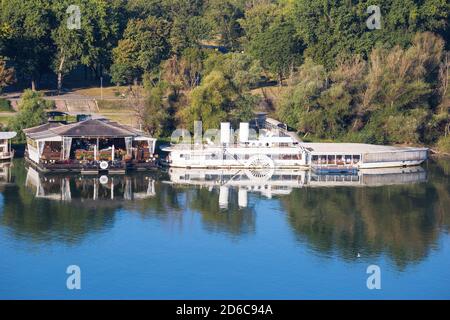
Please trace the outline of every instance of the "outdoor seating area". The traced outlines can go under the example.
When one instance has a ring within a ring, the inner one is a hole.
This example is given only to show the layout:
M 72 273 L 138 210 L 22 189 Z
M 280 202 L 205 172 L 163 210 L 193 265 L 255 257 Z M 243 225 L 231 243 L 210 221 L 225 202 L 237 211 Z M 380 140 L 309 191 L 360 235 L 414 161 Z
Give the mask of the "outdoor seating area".
M 109 171 L 117 169 L 123 171 L 135 168 L 143 169 L 154 167 L 157 157 L 155 153 L 155 144 L 156 140 L 143 132 L 136 129 L 103 119 L 87 120 L 66 125 L 44 125 L 24 130 L 27 138 L 27 159 L 43 171 Z
M 360 161 L 362 156 L 358 155 L 341 155 L 331 154 L 327 155 L 325 154 L 323 155 L 312 155 L 311 157 L 311 161 L 313 166 L 321 165 L 325 165 L 330 166 L 328 165 L 339 166 L 348 166 L 357 165 Z

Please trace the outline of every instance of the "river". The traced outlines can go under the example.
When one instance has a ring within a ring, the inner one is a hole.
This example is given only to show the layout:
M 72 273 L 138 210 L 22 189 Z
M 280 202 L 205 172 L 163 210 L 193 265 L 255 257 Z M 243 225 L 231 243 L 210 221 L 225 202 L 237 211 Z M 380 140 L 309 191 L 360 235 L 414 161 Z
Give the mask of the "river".
M 298 172 L 273 172 L 267 177 L 249 172 L 199 171 L 178 170 L 132 174 L 124 176 L 83 177 L 76 175 L 41 175 L 24 165 L 23 159 L 17 159 L 10 165 L 2 164 L 0 183 L 0 298 L 61 299 L 362 299 L 380 299 L 450 298 L 450 161 L 443 159 L 426 163 L 420 168 L 397 169 L 386 172 L 371 172 L 357 176 L 316 176 Z M 79 266 L 81 290 L 69 290 L 67 286 L 67 267 Z M 379 288 L 369 288 L 370 266 L 377 266 Z

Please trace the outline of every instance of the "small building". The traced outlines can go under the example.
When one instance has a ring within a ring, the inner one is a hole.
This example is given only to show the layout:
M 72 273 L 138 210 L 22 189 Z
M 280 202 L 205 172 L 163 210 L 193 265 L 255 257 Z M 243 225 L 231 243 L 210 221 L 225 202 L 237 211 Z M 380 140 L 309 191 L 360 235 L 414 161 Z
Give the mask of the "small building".
M 18 134 L 15 132 L 0 132 L 0 160 L 11 160 L 14 156 L 14 151 L 11 147 L 11 140 Z
M 111 173 L 122 173 L 131 169 L 144 170 L 155 166 L 157 158 L 155 151 L 156 139 L 137 129 L 104 119 L 89 119 L 84 121 L 68 124 L 56 122 L 51 122 L 35 127 L 24 130 L 27 140 L 26 159 L 41 171 L 71 171 L 89 174 L 96 174 L 101 171 L 107 171 Z

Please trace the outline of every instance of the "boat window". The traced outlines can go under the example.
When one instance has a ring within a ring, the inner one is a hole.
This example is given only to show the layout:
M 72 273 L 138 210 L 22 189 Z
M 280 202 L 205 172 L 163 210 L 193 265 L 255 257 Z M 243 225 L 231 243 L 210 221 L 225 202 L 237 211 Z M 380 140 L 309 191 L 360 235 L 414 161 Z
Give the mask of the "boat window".
M 344 163 L 343 156 L 341 155 L 337 155 L 336 158 L 336 164 L 339 165 L 344 165 Z
M 353 163 L 358 163 L 360 160 L 360 155 L 353 155 Z
M 334 155 L 328 155 L 328 164 L 335 164 L 336 158 L 336 156 Z
M 351 164 L 352 160 L 352 156 L 350 155 L 345 155 L 345 163 L 347 164 Z
M 317 164 L 318 162 L 319 157 L 317 155 L 313 155 L 312 158 L 312 162 L 313 164 Z

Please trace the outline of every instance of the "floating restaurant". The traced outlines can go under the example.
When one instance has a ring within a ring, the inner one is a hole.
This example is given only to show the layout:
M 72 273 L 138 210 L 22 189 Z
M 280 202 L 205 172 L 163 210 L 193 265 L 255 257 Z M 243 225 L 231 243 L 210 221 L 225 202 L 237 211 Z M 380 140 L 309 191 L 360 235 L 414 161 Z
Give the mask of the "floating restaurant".
M 171 167 L 188 168 L 265 168 L 269 170 L 276 168 L 302 168 L 306 170 L 312 169 L 318 172 L 329 173 L 352 172 L 362 169 L 415 166 L 420 164 L 428 158 L 428 148 L 387 146 L 356 143 L 308 143 L 301 141 L 295 133 L 288 131 L 285 125 L 273 119 L 266 118 L 258 128 L 248 123 L 240 123 L 239 128 L 236 132 L 232 129 L 230 123 L 221 123 L 221 127 L 213 141 L 209 136 L 204 138 L 204 143 L 200 145 L 182 141 L 162 149 L 170 154 L 164 163 Z
M 104 119 L 90 119 L 66 125 L 59 122 L 49 122 L 43 125 L 23 130 L 27 139 L 26 160 L 42 172 L 80 172 L 84 174 L 97 174 L 101 172 L 115 173 L 119 174 L 124 173 L 128 170 L 144 170 L 154 167 L 157 159 L 155 152 L 156 139 L 137 129 Z

